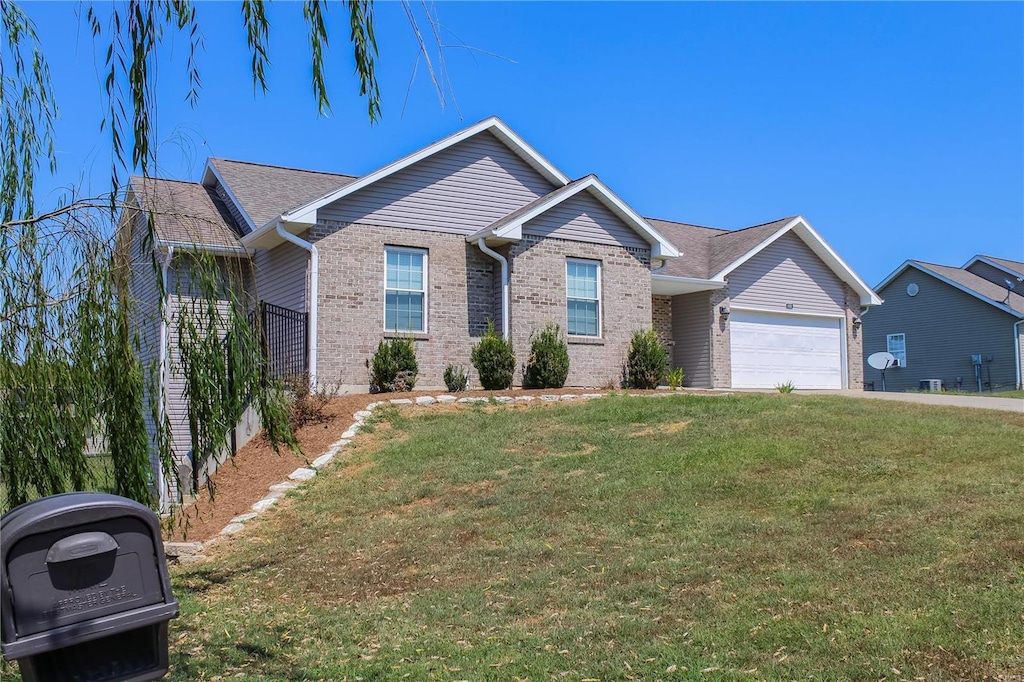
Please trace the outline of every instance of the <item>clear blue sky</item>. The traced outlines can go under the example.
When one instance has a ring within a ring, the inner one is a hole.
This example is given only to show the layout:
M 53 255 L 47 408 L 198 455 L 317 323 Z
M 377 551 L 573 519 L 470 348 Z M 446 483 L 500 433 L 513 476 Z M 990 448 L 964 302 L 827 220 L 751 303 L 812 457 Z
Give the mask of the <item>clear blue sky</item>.
M 352 74 L 344 12 L 336 6 L 327 15 L 334 29 L 328 74 L 334 114 L 318 119 L 309 84 L 309 55 L 299 3 L 272 3 L 270 93 L 254 95 L 237 4 L 198 3 L 206 50 L 199 58 L 204 88 L 195 110 L 185 104 L 184 39 L 176 36 L 161 67 L 158 118 L 163 173 L 196 180 L 208 155 L 361 175 L 486 116 L 498 115 L 571 177 L 595 173 L 643 215 L 733 229 L 801 212 L 868 283 L 874 285 L 907 257 L 960 266 L 975 252 L 1024 260 L 1024 3 L 812 3 L 565 3 L 441 3 L 436 6 L 448 43 L 469 45 L 504 59 L 465 49 L 448 49 L 446 63 L 458 105 L 441 108 L 422 63 L 410 89 L 417 48 L 400 4 L 379 3 L 377 13 L 384 120 L 371 127 Z M 76 16 L 77 3 L 28 3 L 50 60 L 62 115 L 58 130 L 59 174 L 40 182 L 40 196 L 51 188 L 82 180 L 104 190 L 110 159 L 108 139 L 98 128 L 103 109 L 102 56 Z

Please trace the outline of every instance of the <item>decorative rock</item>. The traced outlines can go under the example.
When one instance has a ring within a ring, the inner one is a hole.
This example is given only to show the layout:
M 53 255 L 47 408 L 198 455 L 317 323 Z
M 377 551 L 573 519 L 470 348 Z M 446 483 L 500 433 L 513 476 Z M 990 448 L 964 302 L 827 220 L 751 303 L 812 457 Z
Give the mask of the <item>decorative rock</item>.
M 334 458 L 336 453 L 332 452 L 328 452 L 313 460 L 312 465 L 313 468 L 318 470 L 323 468 L 329 464 Z
M 343 439 L 350 439 L 355 437 L 358 429 L 358 424 L 355 424 L 347 430 L 342 434 Z
M 200 553 L 203 548 L 203 543 L 199 542 L 165 542 L 164 547 L 165 555 L 169 558 L 173 558 L 187 556 L 192 556 Z
M 466 397 L 458 399 L 458 403 L 484 403 L 488 402 L 488 398 L 480 397 Z
M 316 476 L 316 471 L 310 468 L 300 467 L 291 473 L 288 478 L 295 481 L 306 481 Z
M 451 395 L 444 394 L 437 396 L 437 401 L 442 404 L 449 404 L 457 402 L 458 398 Z
M 244 523 L 255 518 L 258 515 L 257 512 L 251 512 L 249 513 L 243 514 L 233 517 L 230 521 L 230 523 Z
M 287 493 L 300 485 L 294 481 L 286 480 L 279 483 L 275 483 L 270 486 L 270 493 Z
M 545 394 L 540 396 L 540 400 L 547 402 L 558 401 L 561 397 L 557 395 Z
M 253 504 L 251 508 L 256 512 L 259 513 L 264 511 L 277 503 L 280 498 L 273 496 L 268 496 Z
M 393 405 L 412 405 L 413 401 L 409 399 L 399 398 L 401 399 L 391 399 L 389 402 Z
M 518 396 L 514 398 L 516 402 L 531 402 L 535 400 L 535 396 Z
M 420 396 L 415 399 L 415 404 L 422 406 L 426 406 L 434 404 L 437 400 L 431 396 Z
M 595 399 L 604 397 L 604 394 L 594 393 L 588 394 L 583 394 L 578 397 L 588 399 Z
M 244 530 L 244 524 L 240 523 L 228 523 L 220 532 L 221 535 L 232 535 L 241 531 Z
M 372 412 L 368 410 L 361 410 L 354 413 L 354 418 L 361 420 L 368 418 L 372 416 Z
M 574 394 L 565 394 L 558 398 L 562 401 L 567 401 L 576 400 L 578 396 Z
M 344 438 L 331 445 L 331 449 L 340 449 L 346 445 L 348 445 L 352 440 Z
M 507 396 L 498 396 L 494 399 L 500 403 L 510 403 L 514 402 L 515 398 Z
M 365 410 L 371 412 L 383 403 L 379 401 L 375 402 L 373 402 L 366 406 Z

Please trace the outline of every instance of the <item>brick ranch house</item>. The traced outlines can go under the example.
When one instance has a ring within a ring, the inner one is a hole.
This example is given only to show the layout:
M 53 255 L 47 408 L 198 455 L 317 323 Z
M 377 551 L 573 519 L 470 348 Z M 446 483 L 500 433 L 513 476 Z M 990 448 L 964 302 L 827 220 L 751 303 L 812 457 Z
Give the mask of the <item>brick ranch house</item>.
M 513 342 L 520 363 L 526 358 L 531 333 L 554 321 L 566 334 L 571 360 L 568 386 L 599 386 L 618 382 L 631 333 L 653 326 L 668 346 L 672 364 L 686 370 L 686 386 L 712 388 L 770 387 L 789 380 L 799 388 L 860 388 L 863 370 L 858 316 L 881 300 L 800 215 L 734 231 L 642 217 L 593 174 L 573 181 L 499 120 L 491 117 L 361 177 L 209 158 L 200 182 L 134 178 L 127 197 L 140 211 L 128 211 L 122 223 L 136 260 L 162 263 L 171 315 L 188 272 L 189 252 L 204 249 L 229 263 L 252 264 L 251 295 L 275 314 L 302 321 L 301 342 L 289 350 L 270 348 L 271 361 L 301 367 L 315 382 L 349 391 L 368 391 L 367 360 L 383 337 L 413 337 L 420 369 L 419 387 L 442 387 L 442 373 L 449 362 L 470 367 L 470 350 L 490 321 Z M 151 318 L 140 325 L 163 370 L 163 388 L 178 457 L 186 464 L 190 450 L 171 324 Z M 142 252 L 143 212 L 154 214 L 156 254 Z M 135 296 L 153 309 L 158 289 L 137 276 Z

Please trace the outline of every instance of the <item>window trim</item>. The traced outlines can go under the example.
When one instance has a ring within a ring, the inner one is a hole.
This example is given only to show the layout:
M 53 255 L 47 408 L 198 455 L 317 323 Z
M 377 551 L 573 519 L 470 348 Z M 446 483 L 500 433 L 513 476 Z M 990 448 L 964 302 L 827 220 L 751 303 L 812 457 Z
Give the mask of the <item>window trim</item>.
M 429 275 L 429 250 L 424 248 L 389 245 L 385 244 L 384 249 L 384 273 L 383 290 L 384 294 L 382 302 L 383 314 L 382 326 L 385 334 L 397 335 L 424 335 L 429 333 L 429 323 L 428 319 L 429 303 L 428 287 Z M 387 291 L 423 293 L 422 329 L 413 330 L 388 329 L 387 324 Z M 406 289 L 389 289 L 387 277 L 388 263 L 388 253 L 408 253 L 422 256 L 423 260 L 422 271 L 422 290 Z
M 565 268 L 565 309 L 566 336 L 570 339 L 603 339 L 603 314 L 604 310 L 603 301 L 602 272 L 602 260 L 567 257 Z M 572 297 L 572 300 L 588 301 L 595 300 L 597 304 L 597 335 L 571 334 L 569 330 L 568 305 L 570 300 L 569 291 L 569 275 L 568 268 L 571 263 L 578 263 L 588 265 L 596 265 L 596 282 L 597 286 L 596 299 L 589 299 Z
M 907 367 L 907 341 L 905 332 L 886 334 L 886 352 L 888 352 L 894 356 L 898 362 L 898 367 Z M 892 342 L 895 337 L 902 337 L 903 350 L 898 352 L 902 354 L 902 359 L 896 353 L 891 350 L 891 346 Z

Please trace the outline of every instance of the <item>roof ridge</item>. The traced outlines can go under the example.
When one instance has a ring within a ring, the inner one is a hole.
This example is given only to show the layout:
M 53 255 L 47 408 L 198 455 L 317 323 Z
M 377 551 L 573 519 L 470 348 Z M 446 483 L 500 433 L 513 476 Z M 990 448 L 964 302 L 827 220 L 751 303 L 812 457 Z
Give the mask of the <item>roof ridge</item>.
M 221 157 L 210 157 L 210 161 L 224 161 L 234 163 L 284 170 L 319 174 L 352 178 L 357 178 L 362 176 L 342 173 L 289 166 L 236 159 L 232 159 Z
M 728 232 L 728 230 L 724 228 L 710 226 L 667 219 L 648 216 L 643 216 L 647 220 L 656 220 L 662 222 L 689 227 L 694 227 L 702 229 L 714 230 L 721 232 Z
M 767 226 L 773 224 L 773 223 L 788 222 L 798 217 L 798 214 L 785 217 L 746 227 L 733 230 L 727 230 L 725 234 L 734 234 L 748 230 Z M 724 235 L 715 235 L 718 236 L 726 236 Z
M 140 180 L 141 181 L 154 180 L 164 182 L 172 182 L 184 184 L 197 185 L 201 186 L 203 183 L 189 180 L 183 180 L 172 178 L 167 178 L 155 176 L 150 176 L 132 175 L 130 177 L 130 181 Z

